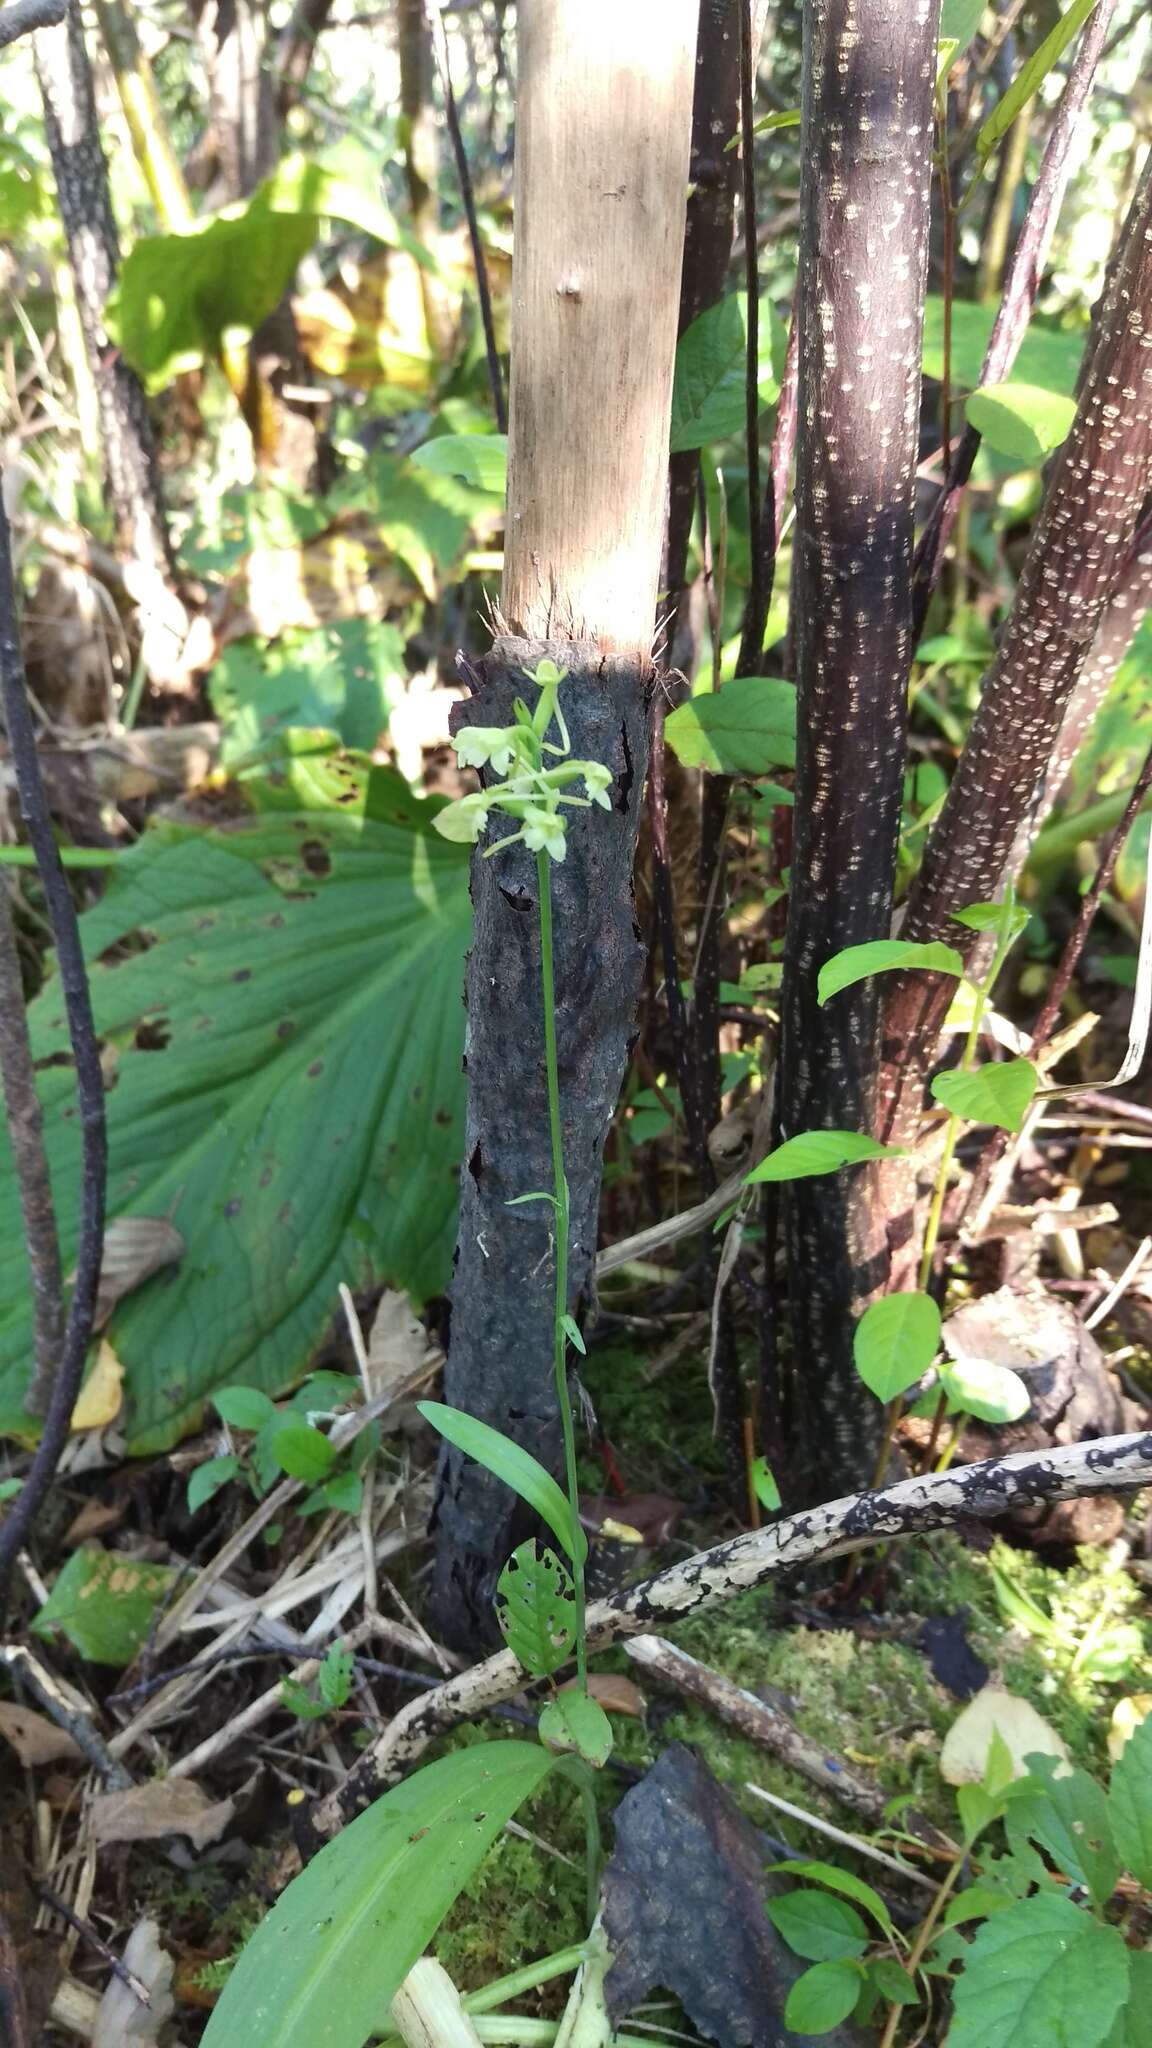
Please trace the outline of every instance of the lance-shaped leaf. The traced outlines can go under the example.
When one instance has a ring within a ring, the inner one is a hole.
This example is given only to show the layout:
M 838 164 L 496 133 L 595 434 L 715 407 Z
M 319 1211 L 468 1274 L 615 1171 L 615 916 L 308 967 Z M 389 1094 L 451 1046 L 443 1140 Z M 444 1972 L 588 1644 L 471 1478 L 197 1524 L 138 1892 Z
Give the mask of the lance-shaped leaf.
M 574 1518 L 569 1501 L 551 1474 L 528 1452 L 504 1434 L 466 1412 L 435 1401 L 423 1401 L 417 1404 L 420 1413 L 444 1438 L 502 1480 L 534 1509 L 574 1560 L 581 1560 L 587 1555 L 587 1539 L 582 1527 Z
M 818 1001 L 822 1005 L 841 990 L 875 974 L 903 969 L 941 972 L 959 978 L 963 973 L 963 961 L 956 949 L 938 941 L 919 943 L 894 939 L 875 941 L 843 949 L 824 964 L 818 974 Z
M 458 1751 L 428 1766 L 385 1795 L 326 1844 L 285 1889 L 240 1956 L 204 2033 L 205 2048 L 234 2048 L 240 2041 L 283 2048 L 359 2048 L 385 2025 L 391 1999 L 507 1821 L 548 1775 L 554 1761 L 539 1744 L 497 1741 Z
M 818 1130 L 800 1134 L 777 1147 L 746 1176 L 746 1183 L 781 1182 L 835 1172 L 842 1167 L 868 1160 L 903 1156 L 899 1148 L 889 1147 L 863 1134 L 841 1131 Z

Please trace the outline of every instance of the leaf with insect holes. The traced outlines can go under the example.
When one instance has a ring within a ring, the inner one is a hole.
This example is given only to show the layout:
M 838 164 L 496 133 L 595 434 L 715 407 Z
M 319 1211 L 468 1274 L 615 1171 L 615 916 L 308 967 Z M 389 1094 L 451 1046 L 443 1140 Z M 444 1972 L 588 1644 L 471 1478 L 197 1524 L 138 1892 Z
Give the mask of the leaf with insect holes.
M 612 1753 L 613 1737 L 611 1725 L 603 1709 L 595 1699 L 582 1692 L 565 1692 L 561 1693 L 541 1711 L 538 1725 L 541 1742 L 551 1751 L 576 1753 L 595 1769 L 602 1768 Z
M 818 1130 L 797 1135 L 776 1148 L 747 1175 L 745 1184 L 786 1181 L 834 1172 L 845 1166 L 868 1160 L 904 1156 L 902 1149 L 887 1146 L 864 1134 L 829 1130 Z
M 530 1505 L 552 1531 L 570 1557 L 582 1561 L 587 1554 L 587 1538 L 557 1482 L 533 1456 L 502 1433 L 461 1410 L 433 1401 L 418 1402 L 418 1412 L 448 1441 L 498 1477 Z
M 870 1305 L 858 1322 L 853 1343 L 855 1367 L 865 1385 L 885 1404 L 899 1397 L 920 1379 L 932 1362 L 940 1343 L 941 1317 L 937 1304 L 925 1292 L 909 1291 L 884 1296 Z
M 939 1074 L 932 1080 L 930 1093 L 951 1113 L 970 1122 L 1019 1132 L 1036 1091 L 1039 1076 L 1033 1063 L 1022 1057 L 1003 1062 L 987 1064 L 971 1070 Z
M 784 2008 L 784 2024 L 794 2034 L 809 2036 L 831 2032 L 852 2012 L 859 1998 L 863 1977 L 859 1963 L 836 1961 L 819 1963 L 801 1974 L 791 1986 Z
M 879 973 L 903 969 L 941 972 L 959 978 L 963 972 L 963 961 L 957 950 L 939 941 L 921 943 L 898 940 L 879 940 L 843 949 L 825 963 L 818 974 L 818 1002 L 822 1006 L 836 994 L 863 979 Z
M 1086 1771 L 1063 1764 L 1049 1754 L 1033 1753 L 1027 1757 L 1028 1777 L 1017 1781 L 1006 1814 L 1007 1835 L 1012 1847 L 1030 1839 L 1050 1854 L 1057 1869 L 1083 1886 L 1097 1906 L 1105 1906 L 1111 1898 L 1123 1866 L 1114 1845 L 1107 1796 L 1095 1779 Z
M 716 691 L 706 691 L 691 698 L 666 717 L 664 731 L 666 740 L 683 765 L 729 775 L 760 776 L 773 767 L 792 767 L 795 762 L 796 706 L 795 685 L 776 677 L 735 677 Z
M 762 1456 L 754 1459 L 749 1468 L 750 1478 L 757 1501 L 768 1512 L 776 1512 L 782 1505 L 780 1490 L 767 1460 Z
M 550 1676 L 568 1659 L 575 1641 L 575 1593 L 571 1575 L 553 1551 L 533 1539 L 521 1544 L 507 1561 L 498 1580 L 496 1594 L 497 1619 L 507 1646 L 532 1676 Z

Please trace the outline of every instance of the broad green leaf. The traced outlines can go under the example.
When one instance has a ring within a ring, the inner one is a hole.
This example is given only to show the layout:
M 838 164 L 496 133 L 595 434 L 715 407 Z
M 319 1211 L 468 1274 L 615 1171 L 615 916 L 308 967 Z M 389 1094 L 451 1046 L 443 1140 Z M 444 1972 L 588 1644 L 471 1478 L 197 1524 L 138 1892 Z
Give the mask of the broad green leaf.
M 354 1658 L 351 1652 L 341 1650 L 334 1645 L 327 1651 L 317 1676 L 318 1690 L 326 1705 L 333 1709 L 343 1707 L 349 1699 L 354 1665 Z
M 892 1922 L 888 1907 L 878 1892 L 865 1881 L 840 1867 L 820 1860 L 791 1861 L 769 1867 L 774 1871 L 782 1871 L 796 1878 L 807 1878 L 862 1905 L 887 1934 L 891 1932 Z
M 920 1995 L 913 1980 L 905 1969 L 891 1958 L 880 1958 L 869 1964 L 869 1973 L 878 1990 L 887 2001 L 902 2006 L 914 2005 L 919 2002 Z
M 1152 1949 L 1129 1950 L 1130 1987 L 1127 2000 L 1104 2044 L 1104 2048 L 1152 2048 Z
M 1037 1068 L 1026 1058 L 1015 1058 L 1007 1062 L 987 1064 L 970 1071 L 960 1071 L 937 1075 L 931 1083 L 931 1094 L 952 1113 L 972 1123 L 996 1126 L 1016 1133 L 1021 1129 L 1038 1082 Z
M 835 994 L 865 978 L 880 973 L 901 969 L 941 972 L 959 978 L 963 973 L 963 961 L 956 949 L 938 941 L 922 943 L 892 939 L 880 940 L 845 948 L 825 963 L 818 974 L 818 1001 L 822 1006 Z
M 990 1361 L 976 1358 L 965 1358 L 940 1367 L 940 1384 L 947 1396 L 949 1414 L 965 1413 L 992 1424 L 1001 1424 L 1020 1419 L 1031 1407 L 1031 1396 L 1025 1382 L 1012 1370 Z
M 977 167 L 981 165 L 1005 134 L 1059 60 L 1067 46 L 1094 10 L 1098 0 L 1073 0 L 1054 28 L 1024 64 L 979 131 L 976 143 Z
M 388 727 L 390 710 L 408 690 L 403 633 L 391 623 L 357 619 L 336 622 L 310 633 L 286 636 L 266 644 L 254 639 L 235 640 L 225 647 L 210 673 L 209 690 L 214 709 L 224 728 L 220 759 L 229 766 L 270 747 L 287 728 L 327 729 L 350 746 L 370 753 Z
M 999 933 L 1006 919 L 1006 936 L 1014 939 L 1023 932 L 1030 920 L 1030 913 L 1027 908 L 1016 904 L 1009 910 L 1005 902 L 985 902 L 971 905 L 952 913 L 952 920 L 974 931 Z
M 507 1645 L 527 1671 L 534 1676 L 549 1676 L 567 1660 L 575 1640 L 575 1597 L 571 1575 L 553 1551 L 531 1539 L 516 1549 L 500 1573 L 496 1595 L 497 1619 Z
M 285 759 L 277 784 L 247 785 L 252 802 L 279 806 L 217 829 L 156 822 L 115 868 L 103 900 L 80 920 L 98 1032 L 115 1051 L 115 1084 L 109 1092 L 109 1215 L 173 1215 L 187 1242 L 185 1257 L 120 1302 L 108 1333 L 126 1372 L 126 1431 L 133 1452 L 163 1449 L 196 1424 L 209 1395 L 238 1381 L 276 1393 L 303 1375 L 330 1321 L 340 1280 L 357 1290 L 389 1283 L 423 1301 L 447 1284 L 454 1238 L 462 1123 L 463 963 L 471 925 L 466 855 L 431 831 L 431 812 L 397 776 L 330 755 L 321 764 Z M 80 1138 L 71 1070 L 48 1062 L 68 1043 L 59 980 L 53 977 L 29 1009 L 53 1184 L 58 1191 L 66 1271 L 74 1260 Z M 5 1131 L 0 1130 L 0 1427 L 27 1427 L 22 1405 L 31 1349 L 28 1287 Z
M 930 1366 L 940 1342 L 941 1315 L 936 1302 L 924 1292 L 913 1291 L 890 1294 L 872 1303 L 858 1321 L 853 1342 L 854 1363 L 862 1381 L 881 1401 L 888 1403 L 906 1392 Z
M 335 1448 L 322 1433 L 309 1427 L 306 1422 L 285 1416 L 269 1432 L 268 1447 L 279 1469 L 290 1476 L 307 1483 L 315 1483 L 330 1471 L 336 1456 Z
M 200 1507 L 210 1501 L 221 1488 L 241 1472 L 240 1458 L 233 1454 L 226 1454 L 208 1460 L 194 1469 L 189 1478 L 187 1489 L 187 1504 L 190 1513 L 196 1513 Z
M 965 1848 L 970 1848 L 981 1834 L 1001 1817 L 1005 1803 L 1003 1795 L 990 1793 L 982 1784 L 967 1783 L 957 1787 L 956 1802 L 962 1828 Z
M 976 36 L 988 0 L 943 0 L 941 11 L 939 33 L 941 41 L 950 40 L 954 42 L 958 51 L 962 53 Z
M 955 1988 L 949 2048 L 1097 2048 L 1106 2038 L 1129 1990 L 1129 1957 L 1121 1934 L 1052 1893 L 1041 1893 L 985 1921 L 970 1946 L 968 1962 Z
M 582 1560 L 587 1554 L 587 1539 L 581 1526 L 574 1518 L 568 1499 L 555 1480 L 533 1456 L 508 1437 L 468 1413 L 435 1401 L 417 1402 L 418 1411 L 445 1439 L 489 1470 L 528 1503 L 552 1531 L 572 1559 Z
M 702 693 L 688 700 L 666 718 L 663 735 L 683 765 L 730 775 L 760 775 L 773 766 L 795 765 L 796 698 L 794 684 L 771 677 L 736 677 L 718 691 Z
M 507 490 L 507 435 L 477 433 L 440 435 L 426 441 L 408 458 L 416 466 L 431 473 L 452 477 L 470 487 L 502 498 Z
M 212 1398 L 212 1404 L 223 1421 L 230 1427 L 249 1432 L 257 1432 L 273 1419 L 275 1409 L 268 1395 L 255 1388 L 243 1386 L 228 1386 L 217 1389 Z
M 835 1172 L 844 1166 L 872 1159 L 904 1156 L 899 1148 L 888 1147 L 863 1134 L 839 1131 L 818 1130 L 800 1134 L 777 1147 L 746 1176 L 746 1184 L 783 1181 Z
M 975 1919 L 985 1919 L 995 1912 L 1004 1910 L 1009 1902 L 1003 1893 L 984 1885 L 974 1884 L 954 1894 L 945 1908 L 942 1923 L 946 1926 L 959 1926 Z
M 785 2026 L 794 2033 L 802 2035 L 818 2035 L 833 2031 L 853 2010 L 860 1993 L 862 1976 L 859 1966 L 848 1962 L 821 1962 L 796 1979 L 788 1994 L 783 2014 Z
M 169 1593 L 178 1574 L 173 1567 L 142 1563 L 88 1544 L 74 1552 L 58 1574 L 47 1599 L 30 1624 L 36 1633 L 49 1638 L 58 1628 L 84 1659 L 120 1668 L 130 1664 L 146 1640 L 158 1605 Z
M 776 1512 L 781 1508 L 782 1502 L 779 1487 L 766 1459 L 762 1457 L 758 1457 L 753 1460 L 749 1469 L 751 1481 L 757 1501 L 768 1512 Z
M 747 294 L 729 294 L 698 316 L 681 336 L 677 346 L 671 410 L 670 449 L 673 454 L 694 450 L 743 432 L 745 421 L 745 368 L 747 348 Z M 759 301 L 760 359 L 758 385 L 761 407 L 771 404 L 779 394 L 784 332 L 768 298 Z
M 1113 1844 L 1108 1801 L 1103 1789 L 1084 1769 L 1066 1767 L 1050 1755 L 1032 1754 L 1027 1757 L 1029 1777 L 1017 1781 L 1005 1816 L 1010 1844 L 1027 1837 L 1047 1851 L 1059 1870 L 1085 1887 L 1096 1905 L 1105 1906 L 1111 1898 L 1123 1866 Z
M 537 1743 L 493 1741 L 452 1753 L 409 1777 L 345 1827 L 287 1887 L 243 1951 L 202 2036 L 206 2048 L 236 2048 L 241 2041 L 262 2048 L 359 2048 L 381 2029 L 396 1991 L 509 1819 L 553 1769 L 553 1758 Z
M 179 374 L 219 355 L 226 341 L 246 341 L 278 304 L 325 216 L 344 220 L 391 246 L 403 241 L 420 262 L 429 257 L 380 201 L 374 173 L 371 186 L 348 175 L 339 160 L 332 166 L 295 156 L 285 159 L 249 199 L 199 219 L 182 232 L 140 238 L 127 255 L 108 312 L 108 324 L 125 357 L 141 375 L 149 392 L 159 391 Z
M 538 1724 L 540 1740 L 553 1751 L 576 1754 L 595 1769 L 602 1768 L 608 1761 L 614 1745 L 610 1720 L 602 1707 L 592 1696 L 567 1688 L 542 1709 Z
M 343 1471 L 323 1483 L 322 1490 L 323 1502 L 328 1508 L 351 1515 L 358 1514 L 363 1502 L 363 1481 L 355 1471 Z
M 799 1888 L 766 1901 L 768 1916 L 792 1951 L 806 1960 L 817 1962 L 845 1960 L 863 1955 L 868 1945 L 868 1930 L 859 1913 L 843 1899 L 822 1890 Z
M 1108 1807 L 1114 1841 L 1128 1871 L 1147 1889 L 1152 1890 L 1152 1718 L 1151 1714 L 1140 1723 L 1129 1738 L 1113 1769 L 1110 1783 Z
M 968 421 L 990 447 L 998 453 L 1037 465 L 1067 438 L 1075 417 L 1075 401 L 1070 397 L 1017 381 L 1007 381 L 982 386 L 968 396 L 965 408 Z
M 1013 365 L 1013 376 L 1022 382 L 1054 392 L 1068 394 L 1074 392 L 1086 338 L 1086 328 L 1073 332 L 1043 328 L 1033 321 L 1027 330 Z M 996 312 L 995 305 L 955 300 L 952 307 L 951 372 L 953 390 L 973 391 L 982 384 L 984 360 Z M 931 293 L 925 303 L 923 358 L 923 373 L 939 382 L 943 371 L 944 299 Z

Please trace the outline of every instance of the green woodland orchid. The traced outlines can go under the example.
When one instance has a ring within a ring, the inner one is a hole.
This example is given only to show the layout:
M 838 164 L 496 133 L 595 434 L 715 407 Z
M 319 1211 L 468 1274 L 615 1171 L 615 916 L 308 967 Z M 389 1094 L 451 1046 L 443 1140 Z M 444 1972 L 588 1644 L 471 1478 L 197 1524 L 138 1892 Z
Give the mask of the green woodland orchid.
M 555 863 L 564 860 L 566 851 L 566 821 L 561 807 L 586 808 L 593 804 L 611 810 L 611 771 L 600 762 L 568 759 L 570 740 L 558 701 L 558 689 L 566 674 L 547 658 L 526 673 L 541 691 L 534 714 L 519 698 L 514 705 L 516 723 L 508 728 L 465 727 L 453 743 L 460 767 L 490 768 L 500 783 L 449 804 L 435 816 L 435 827 L 446 838 L 459 843 L 477 843 L 487 829 L 490 811 L 498 809 L 518 822 L 520 828 L 485 849 L 486 858 L 520 841 L 532 852 L 546 852 Z M 558 726 L 560 745 L 546 738 L 554 722 Z M 583 781 L 585 795 L 573 794 L 573 784 Z M 545 757 L 554 756 L 558 765 L 546 767 Z

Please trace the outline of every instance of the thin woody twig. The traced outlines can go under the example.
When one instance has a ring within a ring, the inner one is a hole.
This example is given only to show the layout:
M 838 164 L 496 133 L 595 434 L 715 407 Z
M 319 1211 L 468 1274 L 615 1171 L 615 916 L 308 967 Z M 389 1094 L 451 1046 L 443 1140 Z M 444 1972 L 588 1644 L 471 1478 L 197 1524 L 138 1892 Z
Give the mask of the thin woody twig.
M 880 1543 L 896 1542 L 970 1519 L 992 1519 L 1027 1505 L 1139 1488 L 1152 1480 L 1152 1431 L 999 1458 L 912 1479 L 872 1493 L 853 1495 L 779 1520 L 765 1528 L 724 1542 L 590 1607 L 586 1621 L 589 1652 L 716 1607 L 741 1592 L 767 1585 L 782 1570 L 828 1560 Z M 387 1785 L 398 1780 L 437 1736 L 523 1691 L 532 1696 L 519 1661 L 506 1650 L 451 1679 L 401 1711 L 340 1786 L 313 1809 L 310 1828 L 317 1842 L 330 1838 Z
M 458 111 L 451 76 L 449 50 L 439 0 L 426 0 L 434 53 L 444 98 L 446 117 L 467 225 L 476 279 L 478 300 L 484 336 L 489 379 L 497 428 L 502 434 L 507 432 L 508 420 L 486 263 L 476 210 L 472 178 L 458 118 Z
M 7 888 L 0 881 L 0 1069 L 7 1124 L 19 1194 L 33 1298 L 35 1373 L 24 1404 L 31 1413 L 45 1413 L 59 1359 L 64 1325 L 62 1268 L 50 1177 L 43 1136 L 43 1114 L 36 1083 L 14 922 Z
M 22 1488 L 0 1526 L 0 1616 L 4 1611 L 12 1568 L 48 1492 L 67 1438 L 93 1326 L 102 1255 L 107 1157 L 104 1087 L 77 915 L 57 847 L 40 769 L 17 626 L 9 528 L 6 514 L 0 502 L 0 698 L 23 819 L 35 855 L 56 948 L 58 968 L 75 1068 L 82 1141 L 79 1231 L 74 1287 L 42 1435 Z
M 0 10 L 0 50 L 6 48 L 18 39 L 43 28 L 58 26 L 64 19 L 67 0 L 11 0 L 11 4 Z

